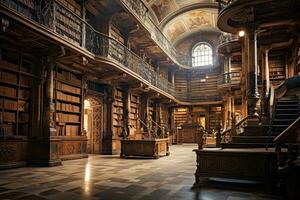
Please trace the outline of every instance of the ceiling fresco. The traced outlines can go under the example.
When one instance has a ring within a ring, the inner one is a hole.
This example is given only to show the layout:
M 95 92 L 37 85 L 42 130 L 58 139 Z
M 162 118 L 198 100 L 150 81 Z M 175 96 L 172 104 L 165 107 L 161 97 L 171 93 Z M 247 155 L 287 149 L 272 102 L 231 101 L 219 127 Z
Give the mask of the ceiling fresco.
M 150 8 L 155 15 L 159 23 L 163 21 L 167 16 L 172 14 L 185 7 L 186 7 L 197 4 L 209 4 L 217 2 L 214 0 L 146 0 L 147 3 L 149 8 Z
M 163 29 L 162 31 L 167 38 L 172 42 L 174 42 L 178 39 L 190 33 L 192 33 L 200 30 L 203 31 L 219 31 L 216 27 L 217 18 L 218 14 L 217 9 L 211 8 L 201 8 L 193 10 L 192 10 L 181 14 L 170 20 Z

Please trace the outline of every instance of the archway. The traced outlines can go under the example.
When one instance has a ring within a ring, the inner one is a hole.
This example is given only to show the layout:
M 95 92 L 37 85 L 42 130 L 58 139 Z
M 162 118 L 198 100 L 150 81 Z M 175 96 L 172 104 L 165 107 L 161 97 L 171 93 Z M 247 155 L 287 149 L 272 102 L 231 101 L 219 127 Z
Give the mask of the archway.
M 95 98 L 87 98 L 84 102 L 84 128 L 86 132 L 87 140 L 87 153 L 98 154 L 102 152 L 103 124 L 103 109 L 102 102 L 99 100 Z

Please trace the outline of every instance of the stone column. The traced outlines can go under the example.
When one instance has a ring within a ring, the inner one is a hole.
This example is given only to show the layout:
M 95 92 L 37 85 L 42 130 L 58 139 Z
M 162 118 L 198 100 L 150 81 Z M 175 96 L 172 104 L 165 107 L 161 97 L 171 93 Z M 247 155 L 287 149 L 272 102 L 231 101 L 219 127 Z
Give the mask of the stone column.
M 248 43 L 249 49 L 248 56 L 249 54 L 248 61 L 248 68 L 249 66 L 248 75 L 248 85 L 247 96 L 249 109 L 249 113 L 250 117 L 254 117 L 250 120 L 254 121 L 252 119 L 259 115 L 257 111 L 257 104 L 259 100 L 260 97 L 259 97 L 257 81 L 257 33 L 256 33 L 254 28 L 250 28 L 252 29 L 248 29 Z

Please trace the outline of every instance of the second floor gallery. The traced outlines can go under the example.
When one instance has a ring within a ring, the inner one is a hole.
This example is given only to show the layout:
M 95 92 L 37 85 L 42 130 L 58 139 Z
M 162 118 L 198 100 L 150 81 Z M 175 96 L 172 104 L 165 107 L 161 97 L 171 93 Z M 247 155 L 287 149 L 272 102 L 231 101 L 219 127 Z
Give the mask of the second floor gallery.
M 99 198 L 106 199 L 213 199 L 299 199 L 300 195 L 296 188 L 299 184 L 300 88 L 300 2 L 296 0 L 147 0 L 0 0 L 0 171 L 0 199 L 73 199 Z M 220 189 L 212 187 L 211 182 L 219 186 L 233 186 Z M 245 191 L 241 189 L 245 184 L 253 190 Z M 104 184 L 103 188 L 97 188 L 98 183 Z M 207 191 L 201 185 L 210 185 Z M 81 193 L 74 188 L 83 188 Z M 235 196 L 234 190 L 242 196 Z M 21 181 L 17 187 L 19 174 Z M 48 186 L 44 188 L 43 179 Z

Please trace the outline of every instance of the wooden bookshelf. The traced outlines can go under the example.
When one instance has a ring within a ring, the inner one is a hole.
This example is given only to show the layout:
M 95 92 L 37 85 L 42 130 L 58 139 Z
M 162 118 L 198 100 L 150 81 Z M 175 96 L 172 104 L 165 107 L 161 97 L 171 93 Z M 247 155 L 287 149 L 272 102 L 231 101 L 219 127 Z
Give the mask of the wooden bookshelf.
M 222 116 L 221 107 L 219 106 L 215 106 L 217 107 L 210 107 L 209 111 L 208 124 L 209 128 L 208 129 L 211 134 L 214 131 L 216 131 L 219 123 L 219 120 L 223 118 L 221 118 Z
M 123 121 L 123 97 L 124 99 L 122 90 L 117 88 L 114 95 L 115 96 L 115 100 L 113 104 L 113 133 L 116 137 L 117 136 L 121 135 L 122 131 Z
M 174 111 L 174 123 L 175 127 L 181 126 L 181 125 L 186 123 L 187 122 L 188 114 L 188 109 L 186 108 L 175 108 Z
M 274 56 L 276 57 L 271 57 L 269 60 L 269 75 L 271 83 L 275 86 L 279 85 L 282 81 L 284 81 L 286 76 L 285 71 L 285 58 L 282 56 Z
M 56 21 L 59 23 L 56 23 L 56 32 L 57 32 L 64 36 L 73 43 L 79 45 L 81 44 L 82 36 L 82 21 L 80 20 L 81 16 L 81 6 L 78 4 L 73 0 L 59 0 L 59 1 L 61 5 L 55 7 L 55 13 Z M 73 13 L 75 13 L 73 15 L 69 14 L 69 10 Z
M 139 130 L 139 124 L 138 120 L 139 112 L 140 102 L 140 98 L 139 96 L 134 94 L 130 94 L 130 102 L 129 119 L 129 123 L 130 129 L 134 131 L 135 134 L 138 134 Z
M 178 91 L 180 93 L 187 93 L 188 91 L 187 92 L 188 87 L 188 83 L 186 74 L 178 74 L 180 73 L 176 74 L 175 79 L 175 85 L 176 91 Z
M 55 104 L 56 120 L 58 135 L 61 136 L 77 136 L 81 135 L 82 123 L 83 97 L 82 88 L 82 78 L 80 74 L 75 74 L 66 70 L 57 67 L 55 74 Z
M 32 80 L 34 76 L 31 72 L 32 65 L 30 62 L 23 60 L 21 54 L 16 62 L 15 56 L 14 58 L 7 55 L 3 55 L 3 58 L 0 59 L 0 122 L 3 127 L 5 127 L 5 135 L 10 136 L 29 136 L 30 119 L 31 115 L 30 111 L 32 90 L 31 89 Z

